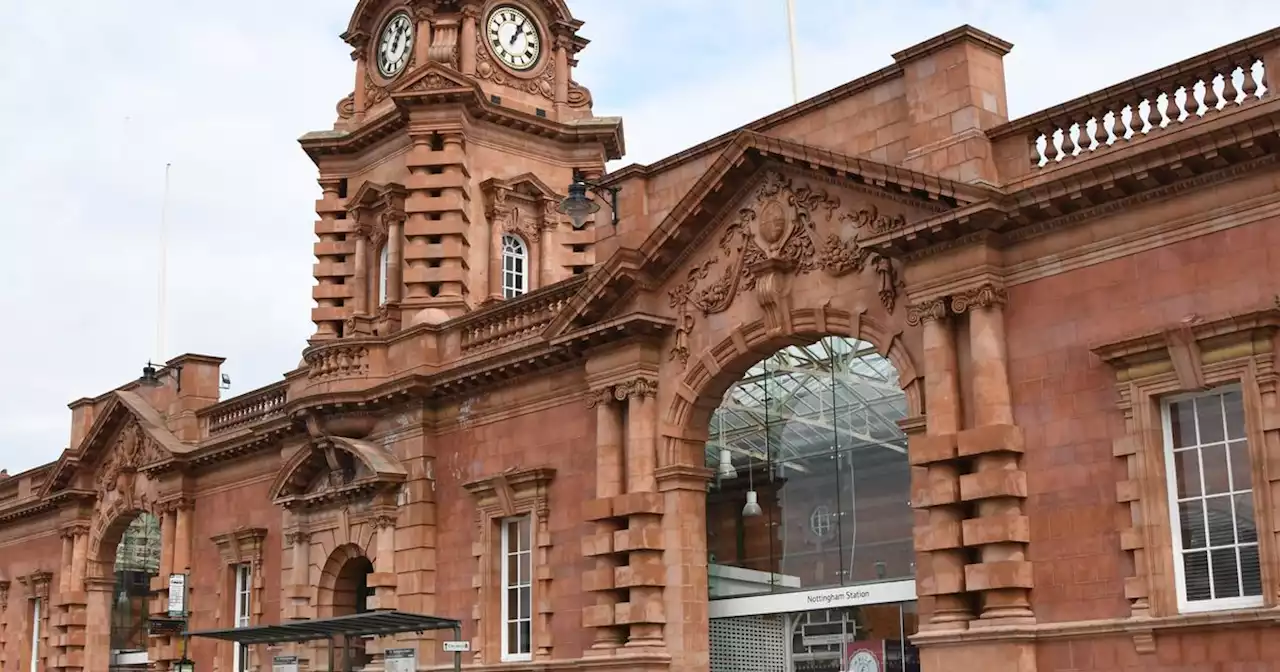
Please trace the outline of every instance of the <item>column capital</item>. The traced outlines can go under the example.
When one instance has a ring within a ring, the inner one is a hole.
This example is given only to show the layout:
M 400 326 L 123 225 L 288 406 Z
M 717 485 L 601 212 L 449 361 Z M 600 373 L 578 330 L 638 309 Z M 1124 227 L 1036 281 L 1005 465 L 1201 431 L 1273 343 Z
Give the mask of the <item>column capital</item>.
M 962 314 L 973 308 L 989 308 L 1006 304 L 1008 299 L 1007 292 L 1004 287 L 990 282 L 975 287 L 952 295 L 950 303 L 951 311 L 956 314 Z
M 297 545 L 309 542 L 311 534 L 309 531 L 294 529 L 285 532 L 284 537 L 287 543 L 291 546 L 297 546 Z
M 630 380 L 619 383 L 613 386 L 614 398 L 620 401 L 632 398 L 656 397 L 658 388 L 658 379 L 647 376 L 639 376 Z
M 922 301 L 908 306 L 906 321 L 909 326 L 916 326 L 927 322 L 944 320 L 948 315 L 947 303 L 945 298 L 940 297 Z

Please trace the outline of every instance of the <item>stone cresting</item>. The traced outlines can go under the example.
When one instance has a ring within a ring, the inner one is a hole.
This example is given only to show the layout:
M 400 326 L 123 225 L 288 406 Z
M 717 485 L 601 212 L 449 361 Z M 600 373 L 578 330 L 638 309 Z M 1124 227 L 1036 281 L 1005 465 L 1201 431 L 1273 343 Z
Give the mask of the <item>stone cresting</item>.
M 876 274 L 878 299 L 887 311 L 893 313 L 901 285 L 894 261 L 858 243 L 861 237 L 905 227 L 906 215 L 881 213 L 874 204 L 865 204 L 853 210 L 842 208 L 840 199 L 821 189 L 802 184 L 776 171 L 768 171 L 754 192 L 752 204 L 741 209 L 719 237 L 718 253 L 694 264 L 680 284 L 668 291 L 668 305 L 677 312 L 676 335 L 668 357 L 686 365 L 691 354 L 689 341 L 699 314 L 704 317 L 727 311 L 739 292 L 755 292 L 771 328 L 784 328 L 780 323 L 790 311 L 787 305 L 791 277 L 820 270 L 836 278 L 870 269 Z

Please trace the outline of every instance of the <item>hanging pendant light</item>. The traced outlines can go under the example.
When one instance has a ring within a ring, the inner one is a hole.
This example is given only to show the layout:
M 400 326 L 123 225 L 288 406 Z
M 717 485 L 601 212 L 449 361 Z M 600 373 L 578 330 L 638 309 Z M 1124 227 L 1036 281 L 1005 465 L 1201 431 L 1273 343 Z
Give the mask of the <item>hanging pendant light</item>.
M 732 462 L 732 453 L 724 442 L 723 414 L 718 414 L 717 419 L 717 434 L 718 442 L 721 447 L 719 459 L 718 472 L 718 476 L 723 480 L 736 478 L 738 474 Z
M 743 508 L 742 513 L 743 517 L 754 517 L 762 515 L 762 509 L 758 501 L 757 492 L 752 489 L 746 493 L 746 503 Z

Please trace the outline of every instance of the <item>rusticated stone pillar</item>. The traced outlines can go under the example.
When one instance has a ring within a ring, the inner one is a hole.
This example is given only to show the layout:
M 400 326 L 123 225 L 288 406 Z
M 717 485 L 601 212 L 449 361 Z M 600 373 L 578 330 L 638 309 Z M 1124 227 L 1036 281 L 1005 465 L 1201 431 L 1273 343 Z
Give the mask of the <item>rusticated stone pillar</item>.
M 58 670 L 77 671 L 84 668 L 84 653 L 87 599 L 83 582 L 84 552 L 90 527 L 85 523 L 74 523 L 62 528 L 62 564 L 59 571 L 57 595 L 52 606 L 57 617 L 52 620 L 54 627 L 52 641 L 54 645 L 50 667 Z
M 594 640 L 585 655 L 590 656 L 611 655 L 625 641 L 625 633 L 615 625 L 615 606 L 622 601 L 615 583 L 615 570 L 623 564 L 623 559 L 612 551 L 612 541 L 615 533 L 623 528 L 623 523 L 613 516 L 612 502 L 622 494 L 625 476 L 623 449 L 623 408 L 614 398 L 612 387 L 592 391 L 588 399 L 588 406 L 596 410 L 596 499 L 585 504 L 586 519 L 593 521 L 594 533 L 588 540 L 596 542 L 584 547 L 584 552 L 594 553 L 593 568 L 585 574 L 583 580 L 584 590 L 594 595 L 593 603 L 583 608 L 583 627 L 594 629 Z
M 657 448 L 657 380 L 645 377 L 638 377 L 615 387 L 615 398 L 627 400 L 627 430 L 625 440 L 625 463 L 628 497 L 622 511 L 615 505 L 615 513 L 627 515 L 627 529 L 615 534 L 615 550 L 628 552 L 628 565 L 617 570 L 615 574 L 618 586 L 629 588 L 628 604 L 619 606 L 619 623 L 630 624 L 627 647 L 663 647 L 663 627 L 666 621 L 663 600 L 665 577 L 663 562 L 662 509 L 656 486 Z
M 961 500 L 974 503 L 976 516 L 964 522 L 963 535 L 966 547 L 976 549 L 980 562 L 965 567 L 966 588 L 980 594 L 982 623 L 1034 622 L 1028 594 L 1032 584 L 1032 566 L 1026 559 L 1026 545 L 1029 541 L 1029 522 L 1022 509 L 1028 489 L 1020 458 L 1024 448 L 1022 431 L 1014 424 L 1007 370 L 1007 359 L 1002 307 L 1008 298 L 1002 288 L 989 284 L 952 296 L 951 308 L 956 314 L 969 313 L 969 344 L 972 374 L 972 427 L 959 433 L 957 446 L 960 456 L 974 459 L 974 472 L 961 477 Z
M 973 616 L 965 594 L 965 574 L 966 554 L 962 538 L 962 522 L 966 515 L 960 496 L 960 480 L 964 467 L 957 452 L 957 436 L 962 416 L 961 411 L 954 326 L 948 315 L 945 299 L 939 298 L 911 307 L 908 312 L 908 324 L 922 326 L 926 424 L 925 434 L 911 437 L 909 444 L 909 461 L 913 469 L 912 507 L 927 511 L 927 524 L 914 530 L 915 548 L 927 570 L 919 573 L 918 595 L 934 599 L 932 613 L 922 629 L 939 630 L 964 629 Z
M 9 669 L 7 659 L 8 642 L 10 629 L 9 628 L 8 603 L 11 587 L 11 580 L 0 578 L 0 670 L 5 670 Z

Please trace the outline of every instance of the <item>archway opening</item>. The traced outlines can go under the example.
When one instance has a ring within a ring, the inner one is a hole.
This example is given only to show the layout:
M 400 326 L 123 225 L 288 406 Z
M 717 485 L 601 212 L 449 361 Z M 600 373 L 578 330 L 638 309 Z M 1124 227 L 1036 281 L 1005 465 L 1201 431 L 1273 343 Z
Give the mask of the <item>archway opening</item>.
M 115 550 L 113 571 L 115 582 L 111 605 L 110 642 L 112 670 L 146 670 L 149 662 L 148 648 L 151 588 L 152 579 L 159 575 L 162 544 L 159 518 L 149 513 L 141 512 L 132 519 L 120 534 Z
M 369 598 L 374 594 L 369 585 L 369 576 L 375 571 L 372 562 L 365 555 L 356 555 L 346 559 L 337 572 L 334 582 L 332 600 L 332 615 L 336 617 L 364 613 L 370 610 Z M 372 660 L 366 649 L 366 640 L 361 637 L 344 642 L 342 655 L 350 661 L 350 667 L 342 669 L 361 669 L 370 664 Z
M 705 464 L 716 472 L 707 494 L 707 536 L 712 670 L 727 672 L 764 669 L 813 672 L 840 672 L 872 656 L 877 669 L 899 672 L 918 671 L 918 657 L 907 640 L 916 629 L 911 471 L 907 458 L 906 436 L 898 422 L 907 417 L 907 400 L 894 365 L 871 344 L 854 338 L 831 336 L 806 345 L 790 345 L 761 360 L 728 388 L 709 422 Z

